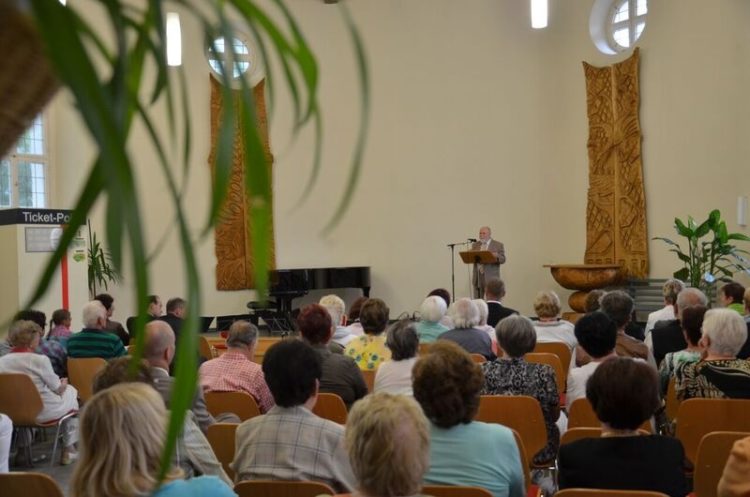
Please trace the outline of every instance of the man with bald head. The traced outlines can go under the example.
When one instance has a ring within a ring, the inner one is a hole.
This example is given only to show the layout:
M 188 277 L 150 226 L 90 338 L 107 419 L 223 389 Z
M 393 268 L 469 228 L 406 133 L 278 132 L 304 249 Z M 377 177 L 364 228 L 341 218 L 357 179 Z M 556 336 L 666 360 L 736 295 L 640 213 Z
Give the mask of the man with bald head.
M 148 362 L 154 381 L 154 385 L 164 399 L 165 403 L 169 408 L 175 378 L 170 376 L 169 369 L 175 354 L 175 335 L 169 324 L 160 320 L 155 320 L 148 323 L 145 328 L 146 337 L 144 351 L 144 359 Z M 198 388 L 195 395 L 191 409 L 197 423 L 204 433 L 215 420 L 207 410 L 202 391 Z
M 472 285 L 474 298 L 482 298 L 487 281 L 494 278 L 500 278 L 500 265 L 506 261 L 504 246 L 502 243 L 491 238 L 491 229 L 487 226 L 482 226 L 479 231 L 479 239 L 472 244 L 471 251 L 490 251 L 495 258 L 495 262 L 488 264 L 476 264 L 472 276 Z

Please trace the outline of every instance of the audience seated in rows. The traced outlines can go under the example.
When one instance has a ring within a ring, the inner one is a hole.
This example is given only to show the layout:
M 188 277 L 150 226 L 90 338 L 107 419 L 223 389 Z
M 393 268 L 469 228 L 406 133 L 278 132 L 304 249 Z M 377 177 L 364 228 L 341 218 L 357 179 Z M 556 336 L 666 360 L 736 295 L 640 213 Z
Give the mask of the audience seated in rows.
M 159 474 L 164 441 L 166 437 L 167 415 L 163 401 L 157 392 L 149 386 L 141 383 L 125 383 L 108 388 L 98 393 L 88 401 L 81 417 L 81 459 L 73 474 L 70 485 L 72 497 L 113 497 L 143 495 L 150 495 L 154 497 L 191 496 L 231 497 L 235 495 L 231 488 L 219 478 L 212 476 L 204 476 L 183 480 L 183 471 L 176 467 L 170 467 L 160 487 Z
M 680 351 L 672 352 L 667 353 L 659 367 L 660 385 L 661 395 L 666 395 L 670 379 L 675 376 L 675 371 L 683 364 L 699 362 L 703 350 L 699 343 L 702 336 L 702 327 L 705 313 L 708 310 L 703 306 L 698 305 L 685 308 L 681 313 L 680 324 L 683 332 L 683 336 L 687 344 L 686 348 Z
M 602 289 L 596 289 L 592 290 L 588 293 L 584 302 L 584 309 L 585 313 L 591 313 L 600 310 L 600 301 L 602 297 L 606 294 L 606 291 Z
M 745 288 L 739 283 L 733 281 L 727 283 L 720 287 L 717 293 L 717 300 L 721 305 L 721 306 L 735 311 L 741 316 L 745 316 L 744 296 Z
M 446 308 L 450 308 L 451 304 L 451 294 L 447 289 L 443 288 L 437 288 L 428 293 L 428 297 L 432 296 L 436 296 L 440 298 L 445 302 Z M 454 329 L 454 324 L 450 316 L 446 313 L 440 320 L 440 324 L 444 326 L 449 329 Z
M 693 398 L 750 398 L 750 362 L 737 358 L 737 354 L 741 349 L 747 340 L 747 328 L 742 317 L 732 309 L 721 308 L 708 310 L 705 314 L 702 326 L 702 336 L 699 342 L 704 351 L 700 361 L 681 364 L 675 371 L 675 386 L 677 398 L 681 400 Z
M 556 293 L 552 291 L 542 291 L 537 294 L 533 304 L 534 310 L 539 319 L 533 323 L 536 334 L 536 338 L 538 343 L 559 342 L 565 343 L 569 348 L 572 353 L 575 348 L 577 343 L 573 324 L 560 318 L 561 308 L 560 300 Z
M 658 321 L 655 325 L 652 331 L 646 338 L 645 343 L 652 350 L 657 364 L 660 364 L 667 353 L 680 351 L 687 347 L 680 322 L 682 311 L 688 307 L 697 306 L 707 307 L 708 299 L 702 291 L 694 288 L 686 288 L 677 295 L 674 306 L 675 319 L 664 321 Z
M 430 449 L 429 424 L 419 405 L 412 398 L 384 393 L 376 393 L 365 398 L 356 404 L 349 415 L 345 433 L 345 441 L 351 465 L 356 481 L 357 495 L 361 497 L 407 497 L 419 494 L 424 474 L 428 470 Z
M 66 340 L 71 336 L 72 332 L 70 328 L 72 321 L 72 317 L 70 311 L 66 309 L 58 309 L 53 312 L 50 324 L 50 329 L 47 335 L 48 339 L 54 338 L 60 341 Z
M 41 338 L 38 345 L 35 350 L 36 354 L 41 354 L 49 358 L 53 369 L 56 375 L 61 378 L 65 378 L 68 376 L 67 369 L 67 359 L 68 355 L 66 349 L 67 339 L 57 338 Z M 43 333 L 46 323 L 46 317 L 45 313 L 37 310 L 21 310 L 14 316 L 13 321 L 29 321 L 33 322 L 39 326 Z M 10 352 L 11 347 L 8 341 L 0 345 L 0 356 Z
M 345 302 L 336 295 L 331 294 L 325 296 L 320 299 L 319 304 L 324 307 L 331 317 L 335 330 L 331 342 L 337 344 L 344 350 L 349 342 L 357 336 L 351 333 L 346 325 L 347 321 Z
M 389 309 L 383 300 L 376 298 L 370 298 L 362 306 L 359 316 L 360 323 L 364 331 L 364 335 L 358 337 L 350 342 L 347 347 L 345 353 L 354 360 L 361 370 L 376 370 L 382 362 L 389 359 L 391 355 L 389 350 L 385 345 L 385 330 L 389 321 Z
M 416 324 L 416 329 L 420 343 L 432 343 L 443 333 L 450 329 L 441 323 L 441 321 L 445 315 L 448 307 L 445 302 L 441 297 L 432 295 L 425 298 L 420 307 L 420 320 Z
M 368 393 L 367 387 L 360 369 L 352 358 L 346 355 L 331 352 L 328 346 L 334 331 L 333 322 L 329 313 L 323 305 L 311 304 L 302 308 L 297 318 L 297 325 L 303 340 L 309 344 L 315 351 L 321 364 L 322 371 L 320 380 L 319 391 L 339 395 L 348 407 Z
M 67 352 L 69 357 L 78 358 L 86 358 L 97 357 L 105 359 L 109 359 L 126 355 L 126 350 L 120 338 L 104 329 L 107 321 L 107 311 L 101 302 L 95 300 L 87 303 L 83 306 L 83 321 L 84 327 L 81 332 L 73 334 L 67 341 Z
M 662 321 L 675 320 L 675 305 L 677 297 L 681 291 L 685 289 L 685 285 L 680 279 L 668 279 L 662 287 L 662 292 L 664 308 L 649 313 L 645 330 L 646 336 L 650 334 L 657 322 Z
M 534 456 L 534 463 L 542 464 L 554 461 L 560 441 L 560 433 L 556 423 L 560 415 L 559 394 L 557 387 L 554 370 L 549 365 L 526 362 L 524 355 L 534 350 L 537 340 L 536 334 L 531 320 L 523 316 L 514 315 L 501 320 L 497 327 L 497 341 L 503 355 L 495 360 L 481 365 L 484 376 L 484 384 L 481 391 L 481 395 L 524 395 L 536 398 L 539 402 L 545 421 L 547 436 L 547 445 Z
M 386 341 L 386 345 L 391 352 L 391 359 L 381 364 L 376 373 L 374 383 L 374 391 L 405 395 L 409 396 L 413 395 L 412 382 L 412 370 L 418 358 L 417 354 L 419 346 L 419 341 L 414 322 L 405 319 L 397 322 L 388 329 Z
M 586 385 L 588 380 L 602 362 L 617 356 L 615 349 L 617 338 L 617 328 L 607 315 L 600 311 L 595 311 L 581 317 L 576 323 L 574 328 L 579 347 L 583 349 L 591 358 L 590 362 L 580 367 L 571 367 L 568 373 L 566 399 L 566 405 L 569 409 L 575 399 L 586 398 Z
M 216 476 L 228 484 L 232 483 L 224 471 L 208 441 L 198 426 L 192 413 L 188 411 L 183 423 L 183 428 L 178 436 L 174 462 L 176 466 L 182 469 L 185 477 L 192 477 L 198 474 L 211 475 Z M 145 384 L 155 390 L 154 379 L 147 361 L 143 361 L 137 365 L 134 375 L 130 369 L 132 357 L 127 356 L 111 360 L 103 370 L 95 377 L 93 387 L 94 393 L 98 393 L 115 385 L 123 383 L 135 382 Z
M 344 427 L 331 421 L 319 417 L 311 412 L 317 398 L 322 369 L 318 356 L 311 346 L 301 340 L 285 339 L 271 346 L 266 353 L 263 362 L 263 371 L 276 405 L 265 415 L 252 418 L 242 423 L 237 429 L 235 455 L 230 467 L 236 472 L 235 481 L 252 479 L 309 480 L 324 482 L 338 492 L 354 490 L 355 482 L 344 445 Z
M 199 367 L 199 381 L 203 392 L 241 392 L 246 393 L 254 398 L 261 412 L 265 413 L 274 405 L 273 398 L 267 385 L 260 365 L 253 362 L 258 336 L 258 329 L 248 321 L 241 320 L 233 322 L 230 327 L 226 341 L 227 351 L 218 357 L 205 362 Z
M 500 320 L 513 314 L 519 314 L 516 310 L 506 307 L 501 303 L 506 294 L 505 282 L 499 278 L 490 278 L 485 285 L 485 290 L 484 299 L 487 303 L 488 307 L 488 314 L 487 323 L 489 326 L 496 327 Z
M 661 492 L 673 497 L 685 497 L 689 491 L 683 470 L 684 451 L 679 440 L 655 435 L 641 435 L 637 428 L 652 416 L 660 405 L 657 372 L 646 363 L 628 358 L 620 357 L 606 360 L 597 367 L 587 384 L 586 395 L 602 425 L 602 438 L 586 438 L 561 446 L 559 454 L 559 476 L 558 481 L 560 489 L 571 488 L 593 488 L 619 490 L 647 490 Z
M 143 358 L 148 362 L 156 390 L 161 394 L 166 405 L 169 409 L 175 378 L 168 373 L 175 354 L 175 336 L 169 325 L 165 322 L 160 320 L 154 320 L 146 324 L 145 331 L 145 344 L 143 354 Z M 191 409 L 201 430 L 205 433 L 210 425 L 216 422 L 212 415 L 207 410 L 202 390 L 197 388 Z
M 106 293 L 103 293 L 96 296 L 94 300 L 100 301 L 106 310 L 106 322 L 104 329 L 118 336 L 122 342 L 124 346 L 128 346 L 130 342 L 130 336 L 121 323 L 118 322 L 111 319 L 114 312 L 114 298 L 110 295 Z
M 473 299 L 472 301 L 476 305 L 479 312 L 479 320 L 476 326 L 476 328 L 486 333 L 490 337 L 492 344 L 492 352 L 496 357 L 498 354 L 497 344 L 495 334 L 495 328 L 487 324 L 488 312 L 487 302 L 482 299 Z
M 479 322 L 479 311 L 475 303 L 470 298 L 461 298 L 452 304 L 449 310 L 449 314 L 453 323 L 455 328 L 440 335 L 438 340 L 448 340 L 456 343 L 471 354 L 480 354 L 488 360 L 492 360 L 496 357 L 492 350 L 492 342 L 489 336 L 484 332 L 476 328 Z
M 473 361 L 469 354 L 452 342 L 441 340 L 432 345 L 427 353 L 418 360 L 413 371 L 413 383 L 414 395 L 430 422 L 430 449 L 429 468 L 424 478 L 426 484 L 476 486 L 487 489 L 496 497 L 520 497 L 525 496 L 523 471 L 518 448 L 512 431 L 503 425 L 479 422 L 473 420 L 479 406 L 479 395 L 484 383 L 481 367 Z

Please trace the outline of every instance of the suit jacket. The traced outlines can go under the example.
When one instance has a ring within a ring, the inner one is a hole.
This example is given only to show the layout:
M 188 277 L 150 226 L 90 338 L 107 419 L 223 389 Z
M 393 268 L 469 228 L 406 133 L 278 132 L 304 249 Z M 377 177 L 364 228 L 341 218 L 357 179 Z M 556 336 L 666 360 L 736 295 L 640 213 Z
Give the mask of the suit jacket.
M 166 314 L 157 318 L 158 319 L 168 323 L 172 329 L 175 335 L 176 343 L 179 341 L 179 338 L 183 321 L 183 319 L 170 314 Z
M 674 320 L 660 321 L 656 323 L 651 333 L 653 345 L 653 354 L 658 366 L 661 363 L 667 353 L 682 350 L 687 347 L 687 342 L 685 341 L 679 320 L 675 319 Z
M 500 272 L 500 265 L 506 261 L 504 246 L 501 242 L 490 239 L 487 250 L 498 254 L 498 262 L 493 264 L 482 264 L 484 277 L 484 281 L 493 278 L 499 278 Z M 476 241 L 471 246 L 471 251 L 477 251 L 482 249 L 482 241 Z M 473 278 L 477 278 L 475 274 Z
M 488 312 L 487 325 L 494 327 L 504 318 L 509 316 L 513 314 L 519 314 L 516 310 L 511 309 L 504 306 L 498 302 L 491 301 L 487 303 L 488 308 Z
M 202 390 L 199 386 L 196 390 L 191 409 L 201 430 L 205 433 L 210 425 L 216 422 L 212 415 L 208 412 Z M 156 389 L 162 396 L 168 409 L 170 408 L 171 398 L 175 378 L 169 375 L 168 372 L 160 368 L 151 367 L 150 371 L 154 379 L 154 385 Z

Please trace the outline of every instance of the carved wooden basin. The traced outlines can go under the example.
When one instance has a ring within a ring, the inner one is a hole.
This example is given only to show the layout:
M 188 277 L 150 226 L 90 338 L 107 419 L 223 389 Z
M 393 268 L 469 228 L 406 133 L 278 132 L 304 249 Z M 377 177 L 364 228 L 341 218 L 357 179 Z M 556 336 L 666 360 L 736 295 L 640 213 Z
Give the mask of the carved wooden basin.
M 619 282 L 621 278 L 621 265 L 575 264 L 554 264 L 543 266 L 550 268 L 552 275 L 556 282 L 566 289 L 582 291 L 588 291 L 609 286 L 613 286 Z

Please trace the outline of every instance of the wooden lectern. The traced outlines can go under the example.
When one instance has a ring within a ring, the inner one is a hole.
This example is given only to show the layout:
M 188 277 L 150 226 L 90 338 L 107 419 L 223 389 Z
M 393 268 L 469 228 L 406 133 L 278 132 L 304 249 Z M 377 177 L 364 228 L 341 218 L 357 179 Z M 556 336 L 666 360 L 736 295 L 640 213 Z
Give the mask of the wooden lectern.
M 477 274 L 479 264 L 498 264 L 498 258 L 491 251 L 483 250 L 470 250 L 468 251 L 459 252 L 462 260 L 465 264 L 472 264 L 474 267 L 474 274 Z M 484 288 L 479 288 L 480 284 L 478 275 L 473 282 L 472 280 L 472 285 L 476 285 L 475 289 L 480 299 L 484 292 Z

